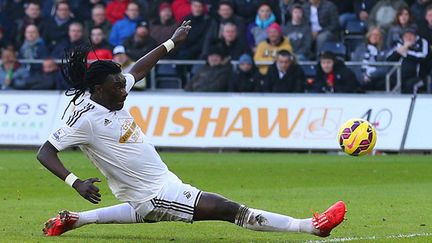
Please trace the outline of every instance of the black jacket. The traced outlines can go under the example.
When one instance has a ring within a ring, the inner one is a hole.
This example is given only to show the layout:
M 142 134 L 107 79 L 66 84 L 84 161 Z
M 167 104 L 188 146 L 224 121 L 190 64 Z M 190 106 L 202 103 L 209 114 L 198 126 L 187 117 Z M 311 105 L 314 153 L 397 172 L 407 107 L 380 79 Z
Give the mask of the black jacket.
M 342 61 L 336 60 L 334 66 L 333 70 L 334 78 L 334 82 L 333 86 L 329 85 L 327 81 L 327 75 L 322 69 L 320 64 L 318 64 L 316 69 L 317 71 L 316 77 L 312 84 L 312 92 L 323 93 L 328 93 L 326 92 L 335 93 L 353 93 L 359 91 L 359 83 L 356 78 L 355 74 L 347 67 L 345 65 Z
M 228 91 L 228 86 L 230 79 L 232 75 L 232 66 L 228 61 L 228 63 L 215 66 L 210 66 L 207 64 L 200 69 L 192 78 L 186 85 L 185 89 L 186 91 L 205 92 L 224 92 Z
M 229 89 L 230 92 L 261 92 L 265 91 L 263 87 L 265 83 L 264 76 L 260 74 L 257 68 L 253 67 L 250 71 L 246 72 L 243 71 L 239 69 L 239 68 L 234 71 L 232 78 L 230 82 Z
M 189 33 L 186 40 L 182 44 L 179 51 L 178 56 L 179 59 L 199 59 L 204 43 L 210 24 L 211 18 L 206 15 L 199 16 L 187 15 L 184 20 L 191 20 L 191 26 L 195 26 L 189 31 Z
M 157 42 L 151 36 L 147 36 L 143 41 L 138 42 L 134 40 L 134 36 L 131 36 L 123 42 L 123 46 L 124 46 L 126 50 L 126 53 L 132 60 L 136 61 L 140 58 L 145 55 L 157 46 Z
M 424 77 L 430 70 L 427 70 L 428 63 L 427 62 L 429 56 L 430 50 L 427 40 L 418 36 L 414 45 L 410 47 L 406 56 L 406 57 L 401 56 L 396 50 L 398 48 L 403 45 L 403 41 L 399 40 L 395 47 L 392 51 L 391 50 L 387 59 L 389 61 L 398 61 L 402 60 L 401 73 L 402 71 L 402 79 L 407 79 Z
M 42 27 L 43 31 L 41 34 L 49 49 L 51 49 L 59 43 L 63 41 L 68 39 L 68 30 L 70 23 L 74 20 L 70 19 L 61 25 L 57 25 L 56 21 L 55 21 L 54 17 L 50 17 L 52 18 L 47 19 L 42 22 Z
M 266 75 L 266 92 L 285 93 L 304 93 L 304 88 L 306 81 L 305 75 L 303 69 L 298 64 L 292 63 L 287 72 L 279 79 L 279 72 L 277 68 L 276 62 L 269 67 L 269 71 Z

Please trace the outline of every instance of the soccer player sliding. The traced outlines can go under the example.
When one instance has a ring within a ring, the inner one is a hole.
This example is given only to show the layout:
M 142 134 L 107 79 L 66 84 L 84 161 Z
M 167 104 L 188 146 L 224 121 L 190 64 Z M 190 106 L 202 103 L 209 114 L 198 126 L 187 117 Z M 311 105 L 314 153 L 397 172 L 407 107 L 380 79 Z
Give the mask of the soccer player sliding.
M 45 224 L 43 231 L 46 236 L 58 236 L 65 232 L 88 224 L 137 223 L 168 221 L 179 221 L 188 222 L 210 220 L 218 220 L 230 222 L 247 229 L 259 231 L 302 232 L 324 237 L 330 235 L 331 230 L 343 221 L 346 210 L 344 202 L 339 201 L 322 214 L 314 214 L 312 218 L 300 219 L 248 207 L 213 193 L 205 192 L 183 182 L 169 170 L 145 135 L 141 131 L 128 111 L 123 109 L 125 100 L 135 81 L 144 78 L 160 59 L 171 50 L 185 40 L 191 27 L 189 22 L 183 22 L 171 38 L 137 61 L 128 74 L 123 75 L 119 65 L 111 61 L 99 60 L 88 65 L 86 59 L 89 49 L 84 47 L 79 47 L 69 51 L 66 56 L 62 72 L 72 88 L 66 93 L 73 96 L 72 101 L 76 106 L 63 126 L 50 136 L 40 149 L 36 157 L 46 168 L 77 191 L 82 197 L 95 204 L 101 200 L 99 189 L 93 183 L 101 181 L 97 178 L 80 179 L 64 167 L 57 154 L 68 147 L 79 146 L 106 178 L 109 186 L 115 197 L 124 203 L 108 207 L 82 212 L 61 211 L 57 216 L 48 220 Z

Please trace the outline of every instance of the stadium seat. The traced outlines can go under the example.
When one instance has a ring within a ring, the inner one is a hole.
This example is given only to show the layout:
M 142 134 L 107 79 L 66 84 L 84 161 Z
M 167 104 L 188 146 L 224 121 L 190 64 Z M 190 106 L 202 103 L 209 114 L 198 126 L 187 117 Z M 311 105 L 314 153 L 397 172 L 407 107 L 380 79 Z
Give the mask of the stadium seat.
M 350 35 L 352 36 L 344 36 L 343 38 L 343 42 L 346 47 L 347 54 L 349 55 L 346 55 L 352 59 L 350 60 L 354 60 L 352 58 L 353 53 L 355 52 L 356 48 L 365 42 L 365 38 L 362 34 L 362 36 Z
M 182 89 L 182 81 L 180 78 L 176 77 L 157 77 L 156 80 L 156 88 L 159 89 Z
M 325 42 L 319 52 L 320 53 L 328 51 L 333 53 L 339 58 L 343 58 L 344 61 L 346 57 L 346 47 L 343 43 L 337 42 Z
M 364 35 L 366 31 L 367 27 L 365 23 L 360 21 L 349 21 L 346 26 L 345 30 L 344 31 L 344 35 Z
M 157 66 L 157 71 L 156 75 L 159 76 L 177 76 L 176 64 L 161 64 Z
M 314 65 L 303 65 L 302 67 L 304 71 L 306 78 L 312 78 L 316 76 L 316 66 Z

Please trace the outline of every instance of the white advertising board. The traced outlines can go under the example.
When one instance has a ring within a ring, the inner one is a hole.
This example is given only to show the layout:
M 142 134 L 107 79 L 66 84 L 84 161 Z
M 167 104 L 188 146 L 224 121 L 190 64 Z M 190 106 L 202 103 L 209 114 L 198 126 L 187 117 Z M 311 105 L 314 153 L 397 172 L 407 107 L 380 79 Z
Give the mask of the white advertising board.
M 429 94 L 429 96 L 418 96 L 415 105 L 409 131 L 406 139 L 405 149 L 410 150 L 432 150 L 432 129 L 429 128 L 432 122 L 432 98 Z
M 366 118 L 376 126 L 378 134 L 376 149 L 391 150 L 399 150 L 411 98 L 407 96 L 332 95 L 253 95 L 215 94 L 131 93 L 128 97 L 125 109 L 129 110 L 136 122 L 156 146 L 175 147 L 219 148 L 242 148 L 309 149 L 338 149 L 337 133 L 340 125 L 350 118 Z M 43 143 L 51 132 L 62 124 L 61 115 L 71 98 L 57 92 L 34 94 L 18 92 L 0 96 L 0 145 L 38 145 Z M 37 125 L 18 126 L 13 124 L 26 124 L 34 121 Z M 27 113 L 21 115 L 25 108 Z

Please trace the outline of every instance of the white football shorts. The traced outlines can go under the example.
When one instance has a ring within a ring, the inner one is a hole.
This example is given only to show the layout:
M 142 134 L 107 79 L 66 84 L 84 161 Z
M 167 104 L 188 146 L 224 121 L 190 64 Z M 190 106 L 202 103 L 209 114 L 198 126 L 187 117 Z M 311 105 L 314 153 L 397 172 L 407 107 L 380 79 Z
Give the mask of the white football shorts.
M 193 218 L 194 212 L 202 192 L 198 189 L 188 184 L 183 183 L 178 177 L 173 174 L 173 178 L 167 181 L 157 196 L 149 201 L 138 203 L 129 203 L 142 218 L 136 220 L 139 221 L 144 222 L 175 221 L 181 221 L 191 223 L 193 222 Z

